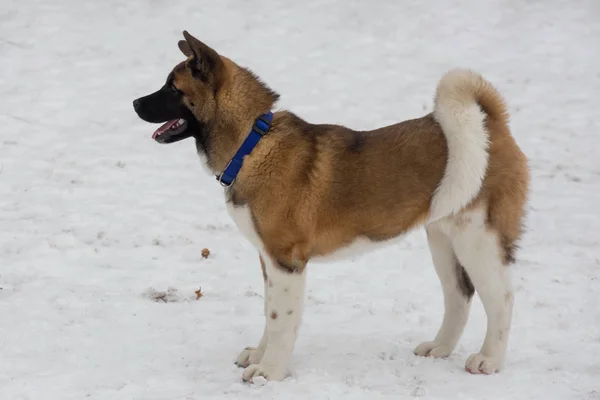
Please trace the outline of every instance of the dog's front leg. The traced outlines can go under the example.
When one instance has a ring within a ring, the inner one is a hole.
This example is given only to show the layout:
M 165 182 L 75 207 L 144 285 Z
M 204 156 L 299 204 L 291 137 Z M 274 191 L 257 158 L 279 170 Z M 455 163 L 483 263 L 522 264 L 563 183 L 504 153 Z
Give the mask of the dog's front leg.
M 297 265 L 275 260 L 263 253 L 263 260 L 266 268 L 267 286 L 266 292 L 267 296 L 266 303 L 266 339 L 266 347 L 263 355 L 258 363 L 249 365 L 243 372 L 242 377 L 243 381 L 250 381 L 257 376 L 262 376 L 269 380 L 278 381 L 284 379 L 287 375 L 302 315 L 306 275 L 304 263 Z
M 246 347 L 239 355 L 235 363 L 239 367 L 245 368 L 252 364 L 258 364 L 263 357 L 267 341 L 267 335 L 266 324 L 263 334 L 257 347 Z M 266 266 L 262 257 L 259 253 L 259 256 L 262 272 L 264 284 L 264 314 L 268 319 L 267 308 L 268 290 Z

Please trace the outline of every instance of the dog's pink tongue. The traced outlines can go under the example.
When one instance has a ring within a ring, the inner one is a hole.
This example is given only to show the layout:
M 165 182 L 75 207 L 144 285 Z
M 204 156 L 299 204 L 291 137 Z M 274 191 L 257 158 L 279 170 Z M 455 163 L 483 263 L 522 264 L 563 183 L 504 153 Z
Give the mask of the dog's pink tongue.
M 176 120 L 172 120 L 168 121 L 156 130 L 152 136 L 152 139 L 154 139 L 158 136 L 162 134 L 171 128 L 174 124 L 178 122 L 177 118 Z

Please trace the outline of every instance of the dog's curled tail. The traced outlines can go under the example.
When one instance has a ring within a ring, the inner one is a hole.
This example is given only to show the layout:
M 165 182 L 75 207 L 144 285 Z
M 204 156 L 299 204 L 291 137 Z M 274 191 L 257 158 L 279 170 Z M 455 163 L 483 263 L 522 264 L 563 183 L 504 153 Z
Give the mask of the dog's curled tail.
M 489 133 L 486 127 L 487 120 L 493 120 L 503 124 L 508 124 L 508 115 L 504 101 L 496 89 L 480 75 L 468 69 L 455 69 L 446 73 L 439 82 L 435 97 L 433 116 L 440 125 L 447 141 L 448 155 L 445 173 L 433 196 L 430 211 L 429 222 L 454 214 L 470 203 L 479 194 L 488 164 Z

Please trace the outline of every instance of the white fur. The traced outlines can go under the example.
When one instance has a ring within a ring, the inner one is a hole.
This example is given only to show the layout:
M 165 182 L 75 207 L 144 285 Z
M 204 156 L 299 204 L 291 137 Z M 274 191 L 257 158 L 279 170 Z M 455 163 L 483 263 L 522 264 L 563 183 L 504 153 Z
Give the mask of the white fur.
M 244 206 L 236 207 L 230 202 L 226 202 L 227 209 L 228 213 L 233 220 L 237 227 L 241 232 L 259 251 L 263 251 L 263 244 L 261 238 L 257 233 L 248 207 Z M 247 367 L 250 365 L 259 363 L 263 356 L 266 348 L 268 338 L 266 325 L 263 334 L 257 347 L 248 346 L 240 353 L 235 363 L 241 367 Z M 267 318 L 267 310 L 268 288 L 267 282 L 264 283 L 264 310 L 265 318 Z
M 260 252 L 264 251 L 264 246 L 260 237 L 256 231 L 249 208 L 246 206 L 235 206 L 230 202 L 226 203 L 228 213 L 233 220 L 237 227 L 241 232 L 256 248 Z
M 433 114 L 437 122 L 441 125 L 447 142 L 448 152 L 448 158 L 444 176 L 434 194 L 430 210 L 430 222 L 455 213 L 459 211 L 465 206 L 479 193 L 488 163 L 488 133 L 484 126 L 485 113 L 481 111 L 475 97 L 477 92 L 482 86 L 483 78 L 477 74 L 468 70 L 456 69 L 445 74 L 440 81 L 437 90 Z
M 441 326 L 434 340 L 422 343 L 415 349 L 414 353 L 421 356 L 431 356 L 436 358 L 447 357 L 454 349 L 463 332 L 468 319 L 472 299 L 466 297 L 460 288 L 457 275 L 457 259 L 454 253 L 450 237 L 434 226 L 426 227 L 428 242 L 436 272 L 441 282 L 444 298 L 444 305 L 445 311 Z
M 266 347 L 267 341 L 267 337 L 266 324 L 265 329 L 262 336 L 258 346 L 256 347 L 246 347 L 239 355 L 235 363 L 237 366 L 246 368 L 250 365 L 254 364 L 258 364 L 263 357 Z
M 252 364 L 258 364 L 262 358 L 264 354 L 266 348 L 268 335 L 267 334 L 266 323 L 265 328 L 262 336 L 257 347 L 246 347 L 239 355 L 236 361 L 236 365 L 240 366 L 245 368 Z M 267 318 L 267 308 L 268 290 L 268 286 L 265 281 L 264 288 L 264 314 Z
M 373 241 L 364 237 L 358 237 L 351 243 L 331 253 L 324 256 L 316 256 L 311 258 L 310 263 L 326 263 L 345 260 L 364 255 L 370 252 L 375 251 L 384 247 L 399 243 L 400 241 L 404 239 L 404 235 L 399 235 L 399 236 L 383 241 Z
M 302 316 L 306 273 L 306 268 L 300 273 L 291 273 L 276 265 L 274 260 L 263 254 L 263 259 L 266 266 L 268 293 L 266 309 L 266 345 L 262 359 L 256 364 L 249 365 L 243 373 L 242 378 L 246 381 L 250 381 L 257 376 L 263 376 L 270 380 L 282 380 L 287 376 Z
M 502 263 L 502 254 L 498 235 L 486 226 L 486 208 L 482 207 L 468 212 L 463 212 L 456 216 L 442 219 L 428 226 L 428 230 L 437 236 L 441 234 L 451 241 L 455 255 L 467 272 L 483 304 L 487 317 L 487 330 L 484 342 L 479 352 L 470 356 L 466 364 L 466 369 L 473 373 L 493 373 L 502 367 L 505 357 L 511 324 L 514 297 L 509 274 L 509 268 Z M 464 305 L 458 305 L 457 309 L 453 311 L 446 309 L 455 320 L 446 324 L 446 316 L 440 330 L 440 343 L 444 337 L 448 345 L 452 344 L 455 334 L 466 324 Z M 437 250 L 432 250 L 433 254 L 443 251 L 444 245 L 439 237 L 440 242 L 433 245 Z

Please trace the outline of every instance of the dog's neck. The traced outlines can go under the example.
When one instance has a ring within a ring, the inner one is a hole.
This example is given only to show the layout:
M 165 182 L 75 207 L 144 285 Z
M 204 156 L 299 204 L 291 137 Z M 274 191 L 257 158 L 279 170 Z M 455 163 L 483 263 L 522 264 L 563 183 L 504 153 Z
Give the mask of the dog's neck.
M 221 173 L 246 138 L 251 130 L 255 120 L 258 116 L 271 110 L 279 96 L 260 81 L 250 71 L 237 67 L 238 69 L 225 84 L 230 86 L 223 90 L 224 95 L 220 98 L 216 118 L 208 133 L 211 142 L 206 148 L 209 167 L 215 175 Z

